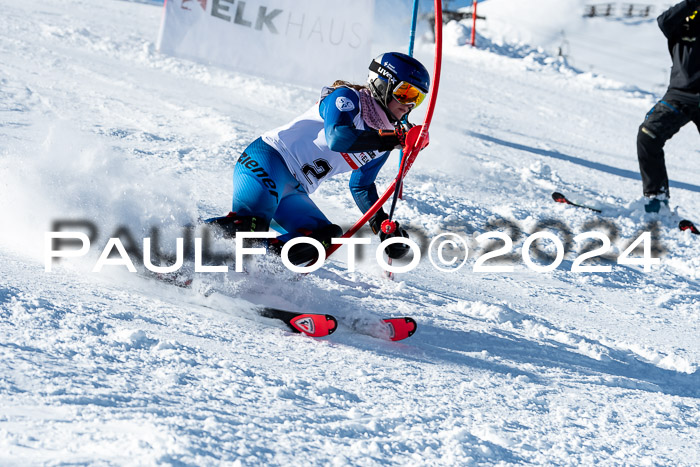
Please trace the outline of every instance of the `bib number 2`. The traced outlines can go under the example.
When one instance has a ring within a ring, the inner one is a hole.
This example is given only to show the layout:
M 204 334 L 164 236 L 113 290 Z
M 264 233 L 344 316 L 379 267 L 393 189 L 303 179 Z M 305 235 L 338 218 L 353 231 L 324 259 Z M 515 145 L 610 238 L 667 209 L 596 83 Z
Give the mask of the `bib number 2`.
M 328 161 L 324 159 L 316 159 L 313 165 L 307 163 L 301 168 L 307 180 L 310 184 L 314 184 L 314 181 L 310 178 L 313 177 L 316 183 L 329 174 L 332 168 Z

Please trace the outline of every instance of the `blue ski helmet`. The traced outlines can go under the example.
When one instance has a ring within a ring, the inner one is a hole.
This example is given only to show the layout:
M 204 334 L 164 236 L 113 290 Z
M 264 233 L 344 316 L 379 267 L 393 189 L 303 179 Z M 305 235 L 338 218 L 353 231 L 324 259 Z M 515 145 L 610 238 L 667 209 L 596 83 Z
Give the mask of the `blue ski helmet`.
M 420 100 L 414 100 L 414 106 L 418 105 L 429 91 L 430 85 L 430 76 L 426 68 L 416 59 L 408 55 L 397 52 L 389 52 L 376 57 L 369 66 L 368 84 L 374 98 L 387 110 L 396 89 L 402 82 L 415 87 L 422 93 Z

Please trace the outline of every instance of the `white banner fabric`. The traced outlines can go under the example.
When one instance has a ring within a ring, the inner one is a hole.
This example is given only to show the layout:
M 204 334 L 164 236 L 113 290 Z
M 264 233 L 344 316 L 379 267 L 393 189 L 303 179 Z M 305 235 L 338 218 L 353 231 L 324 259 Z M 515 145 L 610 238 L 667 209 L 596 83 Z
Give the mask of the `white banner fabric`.
M 326 85 L 336 79 L 343 79 L 360 83 L 364 82 L 370 61 L 371 31 L 374 13 L 374 0 L 166 0 L 157 47 L 161 52 L 256 75 L 316 86 Z

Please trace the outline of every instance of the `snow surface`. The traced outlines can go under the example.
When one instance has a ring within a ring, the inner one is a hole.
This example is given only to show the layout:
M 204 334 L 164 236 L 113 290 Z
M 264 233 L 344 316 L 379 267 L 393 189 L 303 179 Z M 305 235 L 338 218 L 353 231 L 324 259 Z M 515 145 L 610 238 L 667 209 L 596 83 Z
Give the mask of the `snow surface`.
M 461 234 L 473 248 L 466 267 L 455 273 L 437 271 L 427 260 L 392 283 L 381 277 L 371 249 L 354 273 L 346 272 L 343 249 L 319 272 L 300 278 L 273 262 L 252 262 L 249 274 L 212 274 L 199 276 L 194 290 L 182 290 L 107 266 L 101 275 L 90 271 L 109 235 L 124 226 L 139 241 L 154 224 L 171 240 L 186 223 L 229 210 L 232 165 L 245 146 L 263 130 L 287 121 L 313 104 L 319 90 L 288 85 L 161 55 L 153 49 L 162 9 L 147 2 L 64 0 L 21 2 L 0 0 L 0 155 L 2 227 L 0 251 L 0 464 L 351 465 L 502 465 L 511 464 L 700 465 L 700 239 L 675 228 L 680 216 L 700 220 L 698 138 L 695 127 L 686 127 L 667 145 L 673 212 L 656 217 L 642 214 L 635 144 L 637 126 L 664 89 L 621 79 L 629 63 L 620 59 L 616 80 L 565 63 L 535 41 L 507 39 L 508 28 L 487 21 L 478 50 L 464 46 L 469 31 L 464 24 L 448 24 L 443 78 L 429 145 L 410 172 L 396 217 L 410 227 L 412 238 L 429 240 L 445 230 Z M 614 258 L 652 221 L 659 220 L 656 245 L 662 263 L 645 272 L 641 266 L 614 264 L 610 273 L 571 273 L 579 244 L 553 272 L 534 272 L 518 258 L 525 237 L 549 220 L 577 235 L 602 219 L 617 230 Z M 49 273 L 43 270 L 44 235 L 56 219 L 87 219 L 99 229 L 100 237 L 89 258 L 64 260 Z M 255 316 L 253 302 L 336 314 L 341 328 L 329 338 L 317 340 L 290 333 L 279 323 Z M 473 273 L 479 234 L 507 228 L 510 221 L 525 233 L 516 238 L 511 273 Z M 347 191 L 347 176 L 326 182 L 313 197 L 335 222 L 348 226 L 360 216 Z M 414 316 L 420 328 L 412 338 L 397 344 L 371 336 L 379 316 Z M 603 216 L 553 203 L 553 190 L 604 209 Z M 551 23 L 585 21 L 572 8 L 550 15 Z M 655 49 L 662 37 L 642 24 L 635 34 Z M 421 43 L 417 56 L 432 64 L 432 45 Z M 383 187 L 391 180 L 392 158 L 378 180 Z M 671 63 L 660 54 L 648 73 Z M 209 286 L 220 291 L 206 298 L 198 291 Z M 539 15 L 522 11 L 521 26 Z M 616 63 L 603 53 L 599 61 L 608 68 Z M 483 7 L 511 4 L 505 0 L 489 0 Z M 613 28 L 606 39 L 624 41 Z
M 656 22 L 657 16 L 676 2 L 665 0 L 644 0 L 627 2 L 587 0 L 541 0 L 533 1 L 511 0 L 489 0 L 478 5 L 477 14 L 487 18 L 477 26 L 477 31 L 484 30 L 491 39 L 501 43 L 523 43 L 540 48 L 552 55 L 564 55 L 568 64 L 580 70 L 603 74 L 609 77 L 644 89 L 662 93 L 667 86 L 671 62 L 666 41 Z M 608 4 L 613 6 L 611 16 L 584 17 L 589 10 L 587 6 L 598 5 L 598 12 Z M 640 12 L 644 6 L 650 6 L 649 17 L 640 16 Z M 633 6 L 633 16 L 627 16 L 629 6 Z

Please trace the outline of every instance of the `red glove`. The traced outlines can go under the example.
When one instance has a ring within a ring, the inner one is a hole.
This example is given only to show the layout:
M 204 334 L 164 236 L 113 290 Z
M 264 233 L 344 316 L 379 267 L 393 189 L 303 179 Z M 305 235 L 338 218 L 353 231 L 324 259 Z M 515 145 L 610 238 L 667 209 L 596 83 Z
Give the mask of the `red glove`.
M 382 143 L 379 150 L 389 150 L 393 148 L 402 149 L 406 152 L 415 145 L 419 137 L 422 127 L 421 125 L 411 126 L 407 129 L 401 125 L 394 130 L 379 130 L 379 134 L 382 140 Z M 422 140 L 422 144 L 419 150 L 424 149 L 429 143 L 429 138 L 426 133 L 426 137 Z

